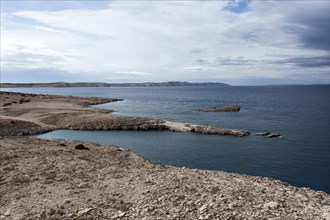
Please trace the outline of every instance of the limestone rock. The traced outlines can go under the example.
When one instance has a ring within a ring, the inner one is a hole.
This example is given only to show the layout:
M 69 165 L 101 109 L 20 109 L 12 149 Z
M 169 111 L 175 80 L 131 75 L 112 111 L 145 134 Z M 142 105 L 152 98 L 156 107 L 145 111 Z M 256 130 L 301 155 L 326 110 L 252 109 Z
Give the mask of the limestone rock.
M 275 133 L 272 133 L 268 131 L 262 131 L 264 132 L 259 132 L 255 133 L 255 135 L 260 136 L 262 136 L 270 138 L 278 137 L 279 138 L 284 138 L 280 135 L 282 134 Z
M 236 112 L 240 111 L 240 106 L 236 105 L 227 105 L 229 106 L 220 107 L 216 107 L 208 109 L 199 109 L 200 112 Z
M 86 208 L 84 209 L 83 209 L 79 211 L 78 212 L 77 214 L 81 216 L 82 215 L 89 213 L 93 208 Z

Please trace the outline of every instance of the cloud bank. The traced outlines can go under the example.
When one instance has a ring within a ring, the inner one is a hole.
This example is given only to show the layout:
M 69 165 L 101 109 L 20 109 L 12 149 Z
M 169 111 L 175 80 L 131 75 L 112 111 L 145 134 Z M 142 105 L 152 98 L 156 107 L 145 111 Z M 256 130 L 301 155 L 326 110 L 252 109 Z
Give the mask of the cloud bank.
M 231 1 L 158 1 L 152 2 L 136 1 L 101 1 L 97 3 L 90 1 L 69 1 L 64 4 L 55 1 L 22 3 L 21 1 L 1 2 L 1 81 L 76 81 L 83 79 L 87 81 L 130 82 L 180 80 L 193 81 L 220 81 L 233 84 L 311 83 L 329 83 L 329 1 L 264 1 L 235 0 Z

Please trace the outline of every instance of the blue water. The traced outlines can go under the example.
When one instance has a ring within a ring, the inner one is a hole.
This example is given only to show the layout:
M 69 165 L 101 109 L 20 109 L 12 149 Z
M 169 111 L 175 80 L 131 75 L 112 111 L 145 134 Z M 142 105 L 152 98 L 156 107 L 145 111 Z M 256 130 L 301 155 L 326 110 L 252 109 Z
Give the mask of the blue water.
M 123 88 L 49 88 L 5 89 L 13 91 L 48 94 L 84 96 L 97 96 L 123 98 L 124 101 L 94 106 L 100 108 L 115 109 L 117 114 L 174 120 L 201 123 L 220 127 L 244 129 L 254 132 L 269 130 L 283 135 L 285 139 L 270 139 L 252 135 L 248 137 L 237 137 L 205 135 L 191 133 L 114 131 L 110 132 L 57 131 L 40 136 L 47 138 L 59 138 L 76 139 L 123 146 L 155 162 L 193 168 L 210 169 L 215 169 L 261 176 L 276 178 L 296 186 L 302 186 L 330 193 L 330 171 L 329 86 L 274 86 L 246 87 L 237 86 L 233 87 L 145 87 Z M 237 104 L 241 106 L 241 111 L 232 113 L 208 113 L 195 111 L 198 109 L 224 105 Z

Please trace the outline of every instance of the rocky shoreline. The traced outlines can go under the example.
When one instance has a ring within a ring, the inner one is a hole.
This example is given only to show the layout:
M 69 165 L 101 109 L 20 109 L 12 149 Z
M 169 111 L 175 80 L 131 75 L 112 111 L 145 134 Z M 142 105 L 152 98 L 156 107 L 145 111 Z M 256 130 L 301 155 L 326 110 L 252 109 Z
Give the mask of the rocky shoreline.
M 89 97 L 55 96 L 51 95 L 40 95 L 17 93 L 1 92 L 1 112 L 2 120 L 0 120 L 0 135 L 28 135 L 41 133 L 53 130 L 63 129 L 78 130 L 167 130 L 179 132 L 193 132 L 205 134 L 227 135 L 240 136 L 248 136 L 251 132 L 235 129 L 216 128 L 206 125 L 150 119 L 137 117 L 119 116 L 111 114 L 111 110 L 98 109 L 94 108 L 89 108 L 89 106 L 99 104 L 116 101 L 120 99 Z
M 125 149 L 114 146 L 103 146 L 93 143 L 74 141 L 39 139 L 25 136 L 58 129 L 99 130 L 121 129 L 136 130 L 166 130 L 221 134 L 243 136 L 245 131 L 230 129 L 212 128 L 204 125 L 111 115 L 112 111 L 88 108 L 91 104 L 114 101 L 116 99 L 37 95 L 1 92 L 0 142 L 0 219 L 141 219 L 310 219 L 330 219 L 330 196 L 326 193 L 305 188 L 294 187 L 278 180 L 217 171 L 198 170 L 155 164 Z

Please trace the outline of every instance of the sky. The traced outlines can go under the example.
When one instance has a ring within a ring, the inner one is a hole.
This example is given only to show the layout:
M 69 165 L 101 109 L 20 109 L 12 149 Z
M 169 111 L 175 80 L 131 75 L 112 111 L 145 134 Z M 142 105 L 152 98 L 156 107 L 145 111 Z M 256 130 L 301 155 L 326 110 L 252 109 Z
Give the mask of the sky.
M 74 82 L 107 82 L 111 83 L 130 82 L 150 82 L 179 81 L 202 82 L 222 82 L 234 85 L 308 84 L 329 84 L 330 53 L 329 42 L 330 4 L 328 0 L 268 0 L 187 1 L 71 1 L 67 0 L 57 1 L 1 0 L 1 82 L 55 82 L 59 81 Z

